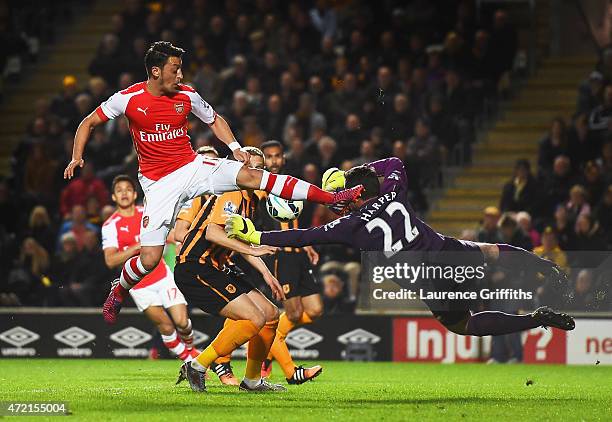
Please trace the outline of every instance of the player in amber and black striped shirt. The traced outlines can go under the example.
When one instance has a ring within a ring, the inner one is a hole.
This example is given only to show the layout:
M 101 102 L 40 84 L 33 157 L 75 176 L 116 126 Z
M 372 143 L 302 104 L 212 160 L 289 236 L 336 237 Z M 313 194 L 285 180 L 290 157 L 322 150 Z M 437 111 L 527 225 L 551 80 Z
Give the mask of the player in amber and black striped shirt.
M 240 385 L 240 389 L 248 391 L 276 391 L 285 390 L 282 386 L 272 384 L 260 377 L 261 366 L 268 353 L 274 339 L 278 322 L 278 308 L 231 267 L 230 255 L 235 251 L 239 253 L 262 274 L 264 280 L 271 288 L 274 297 L 280 300 L 284 299 L 282 288 L 259 256 L 275 253 L 275 248 L 258 249 L 226 237 L 223 227 L 227 214 L 238 214 L 252 217 L 257 207 L 258 198 L 254 191 L 244 191 L 228 192 L 220 196 L 211 196 L 194 217 L 194 210 L 182 210 L 177 219 L 193 218 L 189 230 L 184 238 L 175 269 L 175 281 L 190 303 L 209 313 L 226 317 L 226 323 L 215 339 L 192 363 L 183 365 L 178 381 L 187 378 L 194 391 L 205 391 L 204 375 L 207 368 L 213 364 L 219 357 L 228 355 L 239 346 L 249 341 L 245 376 Z M 251 155 L 250 166 L 263 168 L 263 154 L 255 148 L 246 148 Z

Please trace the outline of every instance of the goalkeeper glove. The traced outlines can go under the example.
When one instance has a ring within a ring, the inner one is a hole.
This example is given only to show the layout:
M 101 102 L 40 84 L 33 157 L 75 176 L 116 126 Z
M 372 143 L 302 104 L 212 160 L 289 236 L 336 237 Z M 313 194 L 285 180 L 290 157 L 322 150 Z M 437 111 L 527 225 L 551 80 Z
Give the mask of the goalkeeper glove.
M 238 239 L 244 242 L 260 245 L 261 237 L 261 232 L 256 230 L 252 221 L 247 218 L 245 218 L 238 214 L 232 214 L 227 217 L 225 224 L 225 231 L 229 238 L 233 238 Z
M 325 171 L 322 177 L 322 189 L 329 192 L 335 192 L 341 190 L 345 188 L 345 172 L 335 167 L 333 167 Z

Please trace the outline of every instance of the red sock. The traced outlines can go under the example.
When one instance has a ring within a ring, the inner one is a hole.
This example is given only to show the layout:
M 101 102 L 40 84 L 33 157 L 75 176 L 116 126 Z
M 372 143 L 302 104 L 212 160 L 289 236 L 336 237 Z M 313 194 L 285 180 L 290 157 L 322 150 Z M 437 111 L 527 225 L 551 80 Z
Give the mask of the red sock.
M 116 294 L 120 297 L 125 297 L 127 291 L 133 287 L 148 274 L 152 271 L 146 269 L 143 265 L 140 259 L 140 256 L 134 256 L 126 261 L 123 266 L 118 285 L 115 290 Z M 122 290 L 118 288 L 122 286 Z
M 314 202 L 325 204 L 329 204 L 333 202 L 334 194 L 323 190 L 316 186 L 297 178 L 288 175 L 274 174 L 264 171 L 260 185 L 260 189 L 284 199 L 293 200 L 308 200 Z

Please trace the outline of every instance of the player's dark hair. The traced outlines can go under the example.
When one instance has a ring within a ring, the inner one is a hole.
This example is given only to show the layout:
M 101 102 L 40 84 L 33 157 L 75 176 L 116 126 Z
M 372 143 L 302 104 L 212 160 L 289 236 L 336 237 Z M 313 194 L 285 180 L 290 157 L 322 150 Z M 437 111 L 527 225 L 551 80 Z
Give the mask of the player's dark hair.
M 129 176 L 125 174 L 120 174 L 115 177 L 112 182 L 111 189 L 111 193 L 113 193 L 117 184 L 121 182 L 126 182 L 130 183 L 134 191 L 138 191 L 137 190 L 136 182 Z
M 345 173 L 345 188 L 351 188 L 359 185 L 363 185 L 364 189 L 361 196 L 361 199 L 366 200 L 374 197 L 378 197 L 380 193 L 380 184 L 375 170 L 367 166 L 363 165 L 361 166 L 353 167 Z
M 152 67 L 157 67 L 162 68 L 166 63 L 169 57 L 181 57 L 185 53 L 184 49 L 175 46 L 171 43 L 167 41 L 159 41 L 152 43 L 145 55 L 144 61 L 147 74 L 149 77 L 151 74 Z
M 276 140 L 269 140 L 264 142 L 260 145 L 260 149 L 265 152 L 265 150 L 266 148 L 277 147 L 281 149 L 281 151 L 284 151 L 284 147 L 282 143 Z

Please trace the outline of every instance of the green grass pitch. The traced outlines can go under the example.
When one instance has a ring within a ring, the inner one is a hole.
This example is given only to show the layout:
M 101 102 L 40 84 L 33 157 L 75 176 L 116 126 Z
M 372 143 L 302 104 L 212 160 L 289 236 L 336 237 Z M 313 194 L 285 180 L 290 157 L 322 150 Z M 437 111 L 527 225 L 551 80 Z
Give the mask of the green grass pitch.
M 290 386 L 287 393 L 255 394 L 240 392 L 235 388 L 221 386 L 214 375 L 205 394 L 193 393 L 186 382 L 178 386 L 173 385 L 179 366 L 179 361 L 113 360 L 21 360 L 1 359 L 0 364 L 0 401 L 67 401 L 72 414 L 69 420 L 128 420 L 165 421 L 189 419 L 202 421 L 255 420 L 287 421 L 334 420 L 513 420 L 612 420 L 612 367 L 594 366 L 573 367 L 561 366 L 463 364 L 453 365 L 385 363 L 322 362 L 324 373 L 314 381 L 298 386 Z M 275 363 L 272 379 L 279 382 L 283 379 L 279 368 Z M 242 374 L 244 363 L 240 361 L 234 363 L 236 374 Z M 526 385 L 527 380 L 533 381 L 533 385 Z M 45 420 L 36 416 L 35 421 Z

